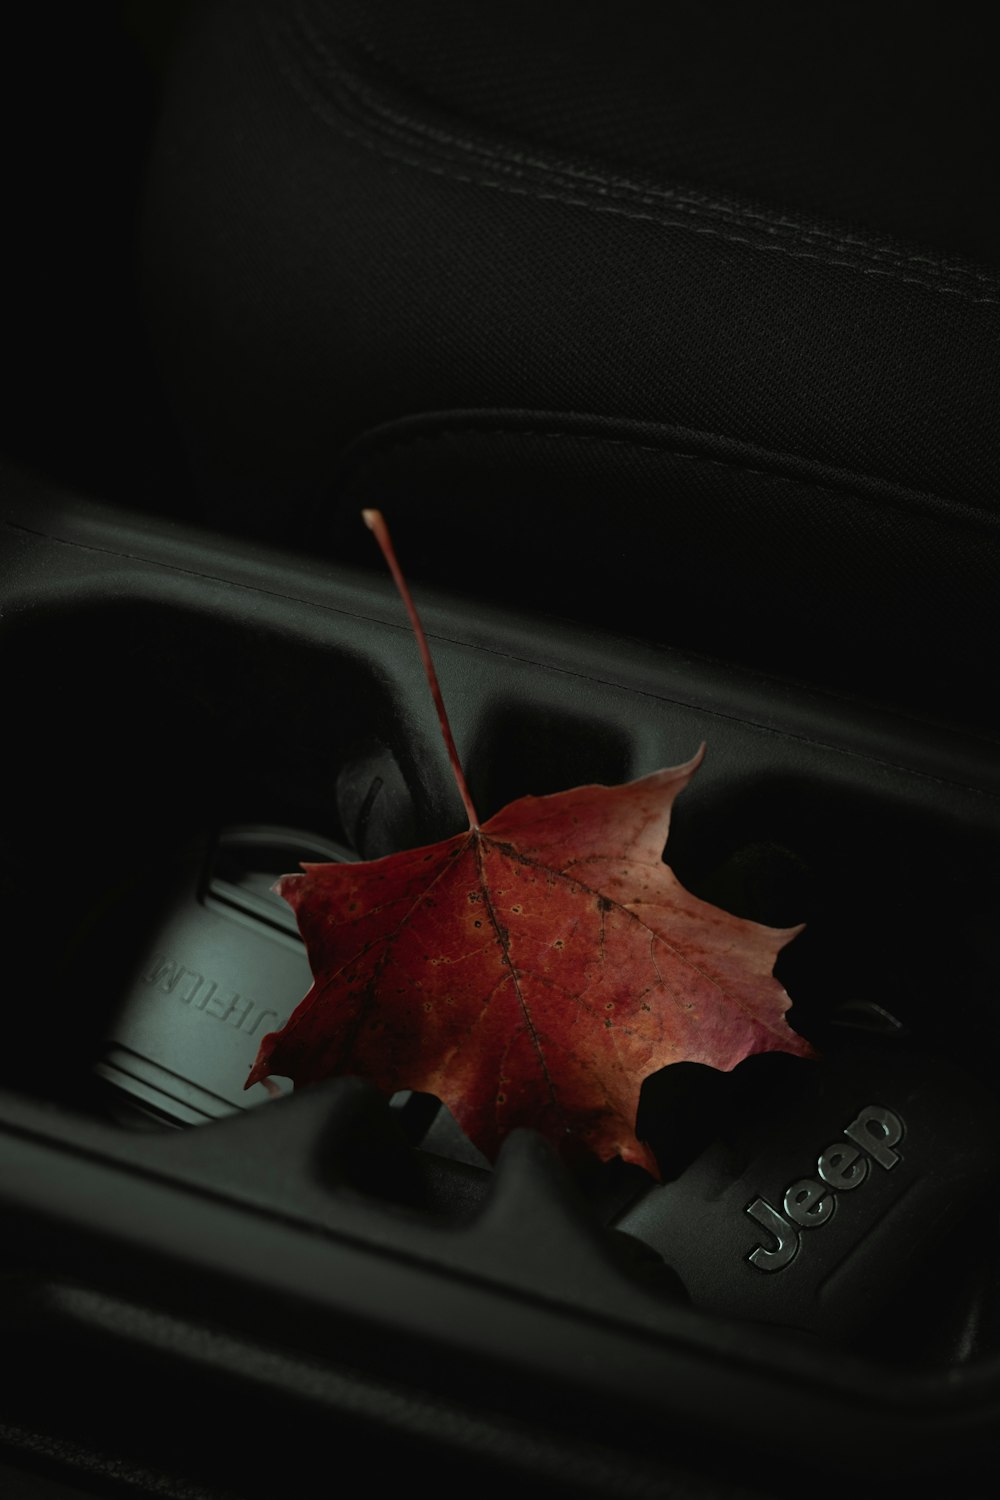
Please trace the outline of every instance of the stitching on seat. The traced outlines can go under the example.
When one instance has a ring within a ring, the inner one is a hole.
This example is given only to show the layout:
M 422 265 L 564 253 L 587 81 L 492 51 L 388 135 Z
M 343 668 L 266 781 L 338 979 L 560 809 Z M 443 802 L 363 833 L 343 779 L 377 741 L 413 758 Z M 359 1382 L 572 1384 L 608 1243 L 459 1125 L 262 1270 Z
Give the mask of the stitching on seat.
M 771 234 L 785 234 L 788 219 L 769 223 L 763 214 L 698 200 L 670 190 L 638 190 L 628 179 L 600 178 L 594 171 L 553 165 L 508 148 L 503 161 L 497 153 L 472 140 L 462 140 L 426 122 L 408 119 L 395 113 L 368 88 L 346 72 L 320 38 L 309 35 L 314 51 L 319 51 L 342 88 L 350 92 L 360 110 L 379 117 L 379 127 L 384 134 L 435 139 L 452 150 L 487 159 L 494 169 L 504 170 L 508 162 L 532 164 L 560 187 L 576 178 L 606 199 L 602 204 L 565 190 L 557 192 L 508 176 L 501 179 L 461 171 L 451 162 L 433 162 L 402 144 L 388 145 L 373 138 L 375 124 L 371 119 L 348 125 L 343 108 L 325 97 L 317 98 L 306 92 L 303 78 L 290 66 L 269 26 L 261 20 L 281 74 L 308 110 L 329 127 L 382 156 L 458 182 L 564 204 L 715 237 L 761 251 L 772 250 L 793 259 L 810 260 L 957 296 L 975 305 L 1000 305 L 1000 296 L 978 295 L 971 287 L 950 285 L 941 278 L 955 273 L 995 287 L 995 279 L 966 267 L 936 267 L 929 257 L 907 256 L 886 247 L 864 247 L 853 252 L 890 261 L 888 266 L 874 266 L 774 242 L 764 243 L 719 227 L 666 217 L 666 213 L 642 213 L 622 205 L 623 197 L 611 195 L 614 188 L 627 187 L 631 201 L 651 208 L 663 200 L 677 211 L 693 214 L 709 214 L 742 226 L 746 220 L 757 221 L 747 226 Z M 848 252 L 865 244 L 855 236 L 836 237 L 818 227 L 798 230 L 793 244 L 811 244 L 816 239 Z M 929 268 L 921 275 L 904 274 L 903 265 L 918 260 Z M 308 23 L 295 8 L 302 30 L 309 33 Z
M 506 161 L 594 185 L 597 189 L 621 188 L 648 203 L 658 200 L 700 211 L 706 210 L 737 223 L 756 220 L 768 234 L 788 230 L 797 241 L 818 239 L 848 251 L 857 246 L 860 254 L 894 261 L 898 264 L 919 263 L 927 266 L 932 274 L 964 277 L 996 287 L 998 277 L 971 267 L 952 265 L 945 268 L 931 255 L 907 252 L 888 245 L 877 245 L 860 235 L 845 234 L 817 225 L 808 227 L 779 214 L 771 214 L 674 188 L 659 188 L 637 183 L 631 178 L 564 160 L 556 163 L 504 143 L 501 154 Z M 294 6 L 301 30 L 316 53 L 321 54 L 332 74 L 367 109 L 402 130 L 499 164 L 500 147 L 470 137 L 461 137 L 416 116 L 407 116 L 380 97 L 374 88 L 348 72 L 302 12 L 301 4 Z M 373 49 L 365 48 L 372 57 L 391 67 Z

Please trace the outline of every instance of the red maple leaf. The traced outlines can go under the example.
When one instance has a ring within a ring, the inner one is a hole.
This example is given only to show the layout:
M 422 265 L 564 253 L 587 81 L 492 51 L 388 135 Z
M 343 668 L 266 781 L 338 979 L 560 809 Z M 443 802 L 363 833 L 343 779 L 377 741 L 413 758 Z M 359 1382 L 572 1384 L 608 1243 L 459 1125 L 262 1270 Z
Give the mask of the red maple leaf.
M 297 913 L 315 984 L 281 1031 L 264 1037 L 246 1086 L 279 1073 L 302 1085 L 335 1075 L 360 1075 L 388 1094 L 404 1087 L 435 1094 L 447 1104 L 468 1136 L 491 1160 L 512 1128 L 527 1125 L 541 1131 L 567 1158 L 589 1151 L 604 1159 L 618 1154 L 659 1176 L 655 1157 L 634 1131 L 641 1082 L 665 1065 L 686 1059 L 727 1071 L 753 1053 L 779 1050 L 811 1057 L 812 1049 L 783 1019 L 790 1000 L 772 972 L 777 953 L 801 928 L 773 929 L 733 916 L 687 893 L 663 861 L 672 805 L 703 757 L 620 786 L 585 786 L 544 797 L 522 797 L 480 826 L 464 781 L 419 622 L 378 513 L 367 513 L 410 611 L 471 825 L 467 831 L 433 845 L 366 863 L 303 865 L 304 874 L 283 876 L 276 887 Z

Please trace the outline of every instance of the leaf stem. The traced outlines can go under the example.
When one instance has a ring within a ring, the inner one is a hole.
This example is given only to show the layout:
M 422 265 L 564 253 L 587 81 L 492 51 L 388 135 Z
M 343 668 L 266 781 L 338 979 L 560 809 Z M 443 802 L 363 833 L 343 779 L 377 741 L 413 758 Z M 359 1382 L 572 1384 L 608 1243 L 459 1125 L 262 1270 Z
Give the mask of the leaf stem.
M 373 533 L 386 561 L 410 619 L 438 717 L 450 763 L 469 821 L 470 830 L 475 831 L 480 827 L 478 816 L 471 798 L 450 726 L 435 668 L 424 631 L 407 583 L 397 560 L 387 525 L 381 512 L 375 509 L 364 509 L 361 514 L 365 524 Z

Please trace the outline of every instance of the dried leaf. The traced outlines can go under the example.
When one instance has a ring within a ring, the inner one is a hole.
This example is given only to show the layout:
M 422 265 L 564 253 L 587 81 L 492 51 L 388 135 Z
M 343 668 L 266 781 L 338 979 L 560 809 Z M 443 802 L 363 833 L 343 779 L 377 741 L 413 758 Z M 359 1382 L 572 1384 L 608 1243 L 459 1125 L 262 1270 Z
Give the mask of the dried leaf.
M 480 827 L 458 764 L 423 634 L 386 536 L 383 543 L 414 622 L 471 823 L 469 830 L 433 845 L 366 863 L 305 865 L 303 874 L 282 876 L 277 888 L 297 913 L 315 984 L 281 1031 L 265 1037 L 246 1086 L 280 1073 L 301 1086 L 333 1075 L 360 1075 L 388 1094 L 407 1087 L 442 1098 L 470 1138 L 491 1159 L 510 1130 L 528 1124 L 543 1133 L 563 1156 L 620 1156 L 658 1175 L 655 1157 L 634 1131 L 641 1082 L 651 1073 L 683 1059 L 729 1070 L 749 1055 L 775 1050 L 811 1057 L 812 1049 L 783 1019 L 790 1000 L 772 972 L 778 952 L 800 929 L 773 929 L 732 916 L 687 892 L 662 860 L 674 799 L 695 773 L 705 747 L 688 763 L 620 786 L 584 786 L 549 796 L 518 798 Z
M 656 1172 L 655 1159 L 633 1133 L 640 1087 L 646 1075 L 676 1060 L 698 1061 L 727 1071 L 752 1053 L 778 1049 L 810 1056 L 810 1048 L 783 1021 L 789 999 L 771 972 L 779 949 L 800 929 L 774 930 L 729 915 L 686 892 L 662 860 L 673 799 L 693 775 L 698 759 L 620 787 L 588 786 L 542 798 L 522 797 L 482 826 L 440 843 L 368 863 L 305 866 L 305 874 L 284 876 L 277 887 L 296 911 L 317 982 L 281 1032 L 265 1037 L 249 1082 L 277 1072 L 303 1085 L 335 1074 L 358 1074 L 388 1092 L 407 1087 L 433 1093 L 446 1102 L 470 1138 L 492 1159 L 504 1136 L 517 1125 L 533 1125 L 569 1156 L 583 1146 L 605 1159 L 617 1153 Z

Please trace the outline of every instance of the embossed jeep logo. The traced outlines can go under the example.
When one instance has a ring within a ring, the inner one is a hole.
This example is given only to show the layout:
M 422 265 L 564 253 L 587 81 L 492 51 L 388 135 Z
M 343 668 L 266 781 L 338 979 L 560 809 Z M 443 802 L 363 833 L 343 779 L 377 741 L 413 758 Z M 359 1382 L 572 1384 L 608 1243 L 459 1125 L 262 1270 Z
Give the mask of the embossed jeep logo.
M 882 1170 L 891 1171 L 903 1157 L 894 1149 L 906 1133 L 901 1116 L 882 1106 L 869 1104 L 843 1131 L 846 1141 L 839 1141 L 825 1148 L 818 1157 L 817 1178 L 803 1178 L 792 1183 L 784 1193 L 781 1213 L 762 1197 L 757 1197 L 744 1211 L 774 1239 L 774 1246 L 758 1245 L 748 1257 L 751 1264 L 764 1272 L 778 1272 L 790 1264 L 800 1249 L 802 1229 L 813 1229 L 830 1221 L 836 1209 L 838 1193 L 855 1190 L 866 1180 L 873 1160 Z

